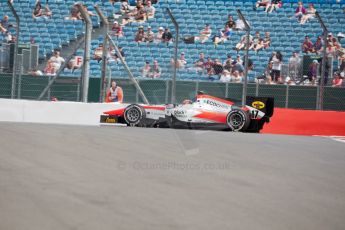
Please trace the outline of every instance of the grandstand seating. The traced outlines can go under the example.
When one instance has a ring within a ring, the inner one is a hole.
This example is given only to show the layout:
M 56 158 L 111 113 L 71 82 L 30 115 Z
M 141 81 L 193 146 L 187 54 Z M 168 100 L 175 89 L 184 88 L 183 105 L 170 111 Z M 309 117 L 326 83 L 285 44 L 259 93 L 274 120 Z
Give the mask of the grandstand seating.
M 174 34 L 174 27 L 164 9 L 169 7 L 178 21 L 180 28 L 180 37 L 188 35 L 197 35 L 205 23 L 209 23 L 214 33 L 223 26 L 227 19 L 227 15 L 232 14 L 237 19 L 236 9 L 240 9 L 252 26 L 252 34 L 259 30 L 262 35 L 268 30 L 271 34 L 272 46 L 257 53 L 250 51 L 250 58 L 254 61 L 255 70 L 251 73 L 250 77 L 261 74 L 264 70 L 268 59 L 273 50 L 278 50 L 283 53 L 285 64 L 294 50 L 300 51 L 300 47 L 305 35 L 309 35 L 314 40 L 322 31 L 318 21 L 314 19 L 304 25 L 300 25 L 293 16 L 298 0 L 285 0 L 282 8 L 268 15 L 262 10 L 253 11 L 252 7 L 256 0 L 239 1 L 221 0 L 212 1 L 208 0 L 160 0 L 158 4 L 154 5 L 156 9 L 156 16 L 142 24 L 145 29 L 150 25 L 155 33 L 160 26 L 169 27 Z M 52 49 L 67 45 L 78 36 L 82 34 L 84 28 L 81 21 L 75 21 L 63 20 L 69 13 L 69 7 L 75 2 L 71 0 L 51 0 L 49 5 L 53 12 L 53 18 L 49 20 L 35 21 L 30 15 L 35 1 L 22 1 L 13 3 L 21 18 L 21 42 L 29 42 L 31 36 L 35 38 L 35 42 L 40 44 L 40 55 L 42 59 L 51 53 Z M 118 45 L 124 47 L 127 63 L 133 72 L 138 77 L 145 60 L 157 59 L 162 69 L 162 78 L 171 78 L 170 61 L 173 55 L 173 45 L 155 44 L 138 44 L 134 42 L 134 36 L 139 23 L 133 23 L 124 28 L 125 37 L 115 38 Z M 240 32 L 234 34 L 229 41 L 215 48 L 211 39 L 204 44 L 186 44 L 181 41 L 179 45 L 179 52 L 185 52 L 187 61 L 190 66 L 198 57 L 199 52 L 203 52 L 208 56 L 225 60 L 228 53 L 235 57 L 236 52 L 232 49 L 244 33 Z M 345 16 L 342 10 L 345 6 L 338 3 L 334 0 L 305 0 L 304 3 L 313 3 L 331 32 L 335 33 L 344 32 Z M 107 1 L 88 0 L 83 2 L 90 7 L 95 3 L 99 3 L 107 16 L 111 16 L 119 10 L 119 2 L 113 6 Z M 185 70 L 179 70 L 178 75 L 179 79 L 190 79 L 207 80 L 207 77 Z M 126 73 L 120 64 L 112 63 L 109 65 L 113 77 L 125 77 Z M 91 76 L 100 77 L 100 63 L 91 60 Z M 0 16 L 4 14 L 10 14 L 3 2 L 0 9 Z M 92 51 L 96 48 L 103 39 L 101 38 L 92 41 Z M 94 28 L 100 26 L 98 17 L 93 17 Z M 80 73 L 78 71 L 67 75 L 74 76 Z M 79 50 L 79 55 L 84 51 Z M 344 40 L 341 45 L 345 46 Z

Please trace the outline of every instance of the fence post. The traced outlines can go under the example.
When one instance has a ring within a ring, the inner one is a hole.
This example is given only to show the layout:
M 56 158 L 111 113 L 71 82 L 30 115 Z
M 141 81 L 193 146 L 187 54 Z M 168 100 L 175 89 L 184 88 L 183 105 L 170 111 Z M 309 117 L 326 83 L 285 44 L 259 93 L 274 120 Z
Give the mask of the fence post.
M 165 80 L 165 84 L 166 88 L 165 91 L 166 89 L 165 94 L 165 104 L 169 103 L 168 102 L 169 92 L 169 81 L 167 80 Z
M 22 82 L 22 72 L 23 58 L 23 54 L 15 54 L 13 55 L 17 55 L 17 60 L 15 68 L 15 72 L 18 73 L 18 78 L 17 99 L 21 99 Z
M 245 27 L 246 35 L 246 42 L 245 57 L 244 62 L 245 60 L 244 75 L 243 89 L 242 96 L 242 106 L 245 106 L 246 104 L 247 89 L 248 81 L 248 72 L 249 56 L 249 52 L 250 40 L 249 42 L 250 35 L 250 31 L 251 29 L 249 25 L 239 9 L 237 9 L 237 13 L 239 17 L 243 23 Z
M 200 80 L 196 81 L 195 90 L 195 94 L 196 96 L 199 89 L 199 81 Z
M 174 64 L 172 85 L 171 100 L 172 104 L 176 103 L 176 83 L 177 67 L 176 69 L 177 59 L 178 46 L 179 36 L 179 26 L 172 13 L 170 9 L 171 8 L 166 8 L 166 12 L 167 12 L 171 20 L 175 27 L 175 33 L 174 52 Z
M 256 88 L 255 95 L 257 98 L 259 95 L 259 83 L 257 80 L 256 84 Z
M 285 104 L 285 108 L 288 108 L 289 98 L 289 86 L 287 83 L 286 88 L 286 95 Z
M 81 16 L 84 20 L 85 26 L 86 26 L 85 30 L 85 34 L 84 61 L 82 69 L 82 102 L 86 102 L 88 101 L 88 97 L 90 68 L 90 60 L 91 44 L 92 26 L 92 22 L 88 14 L 81 4 L 77 4 L 78 9 L 81 14 Z
M 228 89 L 229 91 L 228 86 L 229 83 L 224 83 L 226 84 L 225 89 L 225 98 L 229 97 L 228 96 Z
M 50 101 L 51 99 L 51 88 L 49 88 L 47 92 L 47 100 Z M 48 83 L 51 79 L 51 76 L 48 77 Z
M 15 87 L 16 81 L 17 62 L 19 44 L 20 30 L 20 19 L 13 5 L 13 1 L 11 0 L 7 0 L 8 6 L 13 14 L 16 20 L 16 36 L 17 38 L 15 42 L 14 52 L 13 67 L 12 79 L 11 98 L 13 99 L 15 98 L 16 90 L 16 85 Z

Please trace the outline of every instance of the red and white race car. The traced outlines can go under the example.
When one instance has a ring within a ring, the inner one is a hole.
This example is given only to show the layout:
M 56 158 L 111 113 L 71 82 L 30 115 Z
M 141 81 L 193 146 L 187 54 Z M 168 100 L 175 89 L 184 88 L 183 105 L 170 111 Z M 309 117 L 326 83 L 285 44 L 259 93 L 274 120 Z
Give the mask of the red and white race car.
M 171 104 L 161 105 L 129 104 L 121 104 L 121 108 L 104 112 L 100 120 L 101 123 L 122 123 L 131 126 L 151 127 L 172 128 L 181 128 L 196 129 L 200 128 L 235 131 L 258 132 L 262 129 L 264 123 L 268 122 L 273 113 L 274 107 L 274 102 L 273 98 L 254 97 L 247 97 L 247 105 L 244 107 L 237 106 L 233 101 L 200 93 L 196 97 L 193 101 L 186 100 L 183 104 L 175 105 Z

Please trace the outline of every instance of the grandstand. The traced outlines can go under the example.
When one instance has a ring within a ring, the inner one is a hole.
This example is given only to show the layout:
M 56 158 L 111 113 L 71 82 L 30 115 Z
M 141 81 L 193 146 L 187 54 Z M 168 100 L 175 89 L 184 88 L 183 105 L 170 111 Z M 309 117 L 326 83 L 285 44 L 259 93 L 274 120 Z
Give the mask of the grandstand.
M 314 19 L 301 26 L 294 17 L 294 11 L 297 6 L 297 1 L 293 0 L 284 1 L 283 7 L 268 15 L 262 9 L 253 10 L 254 1 L 225 1 L 161 0 L 155 6 L 156 10 L 155 17 L 139 24 L 146 28 L 150 25 L 155 33 L 159 27 L 169 27 L 174 34 L 174 28 L 170 19 L 166 14 L 165 9 L 170 7 L 180 26 L 180 36 L 197 35 L 206 23 L 210 24 L 214 34 L 219 29 L 223 28 L 229 14 L 233 15 L 237 20 L 236 9 L 240 9 L 252 26 L 252 36 L 257 30 L 262 34 L 268 30 L 271 35 L 271 46 L 267 49 L 261 51 L 257 54 L 251 50 L 249 54 L 255 65 L 255 69 L 249 73 L 250 80 L 254 80 L 254 77 L 263 73 L 272 51 L 281 51 L 283 55 L 285 64 L 293 51 L 300 51 L 301 44 L 305 35 L 309 35 L 313 40 L 322 33 L 318 20 Z M 39 46 L 40 60 L 46 60 L 52 53 L 54 49 L 60 49 L 64 46 L 68 46 L 70 42 L 77 39 L 84 31 L 83 21 L 66 20 L 70 8 L 75 2 L 71 0 L 62 0 L 48 1 L 53 14 L 52 18 L 36 20 L 31 16 L 35 1 L 13 1 L 21 20 L 19 43 L 30 43 L 32 37 Z M 134 22 L 124 27 L 124 36 L 116 39 L 118 45 L 124 47 L 127 63 L 133 72 L 135 76 L 141 76 L 140 71 L 145 61 L 157 59 L 162 69 L 162 78 L 171 78 L 170 60 L 173 56 L 173 45 L 137 43 L 133 41 L 139 23 Z M 184 52 L 189 66 L 198 58 L 199 52 L 203 52 L 212 58 L 226 59 L 227 54 L 236 55 L 236 51 L 232 49 L 244 33 L 240 31 L 232 35 L 230 41 L 215 47 L 211 38 L 205 44 L 185 44 L 182 40 L 179 44 L 179 52 Z M 345 4 L 340 4 L 335 1 L 317 0 L 308 0 L 304 3 L 313 3 L 325 22 L 329 30 L 335 34 L 339 32 L 344 32 L 345 17 L 343 11 Z M 119 10 L 120 2 L 115 3 L 114 6 L 107 1 L 88 0 L 83 2 L 92 11 L 94 4 L 99 4 L 104 13 L 110 18 Z M 207 76 L 202 75 L 186 70 L 179 70 L 178 79 L 195 80 L 208 80 Z M 122 65 L 114 63 L 110 65 L 113 77 L 128 77 Z M 100 77 L 100 64 L 92 59 L 90 69 L 91 77 Z M 100 34 L 99 39 L 92 40 L 92 51 L 104 40 Z M 0 9 L 0 15 L 11 14 L 3 2 Z M 95 29 L 101 25 L 98 17 L 91 17 Z M 80 70 L 73 73 L 65 70 L 61 75 L 74 76 L 80 75 Z M 78 50 L 76 54 L 81 55 L 84 50 Z M 344 47 L 345 39 L 341 42 Z M 15 33 L 15 29 L 10 32 Z

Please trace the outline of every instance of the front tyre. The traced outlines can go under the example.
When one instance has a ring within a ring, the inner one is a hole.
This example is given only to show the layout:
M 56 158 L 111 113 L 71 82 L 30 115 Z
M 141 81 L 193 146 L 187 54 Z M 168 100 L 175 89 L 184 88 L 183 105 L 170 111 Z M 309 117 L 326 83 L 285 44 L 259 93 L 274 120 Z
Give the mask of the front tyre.
M 235 109 L 231 111 L 230 111 L 227 116 L 227 123 L 229 127 L 232 131 L 245 131 L 248 127 L 250 123 L 250 121 L 249 114 L 246 112 L 240 109 Z
M 145 110 L 141 106 L 134 104 L 127 106 L 124 112 L 124 118 L 127 124 L 131 126 L 139 125 L 141 121 L 145 118 Z

